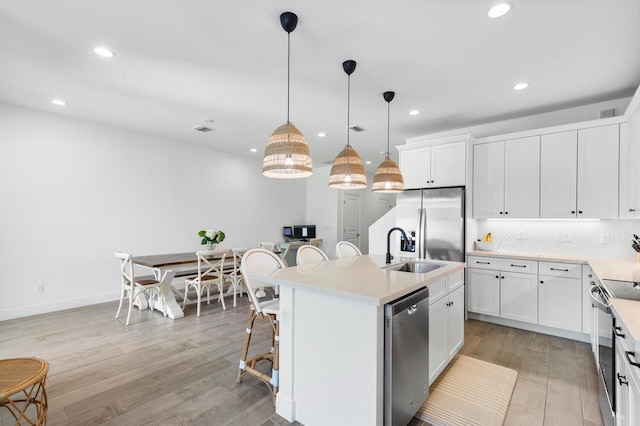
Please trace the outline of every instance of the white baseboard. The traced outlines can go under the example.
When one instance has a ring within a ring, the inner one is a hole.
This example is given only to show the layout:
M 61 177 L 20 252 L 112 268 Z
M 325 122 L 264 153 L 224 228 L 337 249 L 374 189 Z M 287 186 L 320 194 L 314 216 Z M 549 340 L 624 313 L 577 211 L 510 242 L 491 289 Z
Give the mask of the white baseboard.
M 290 398 L 286 398 L 279 392 L 276 397 L 276 413 L 286 419 L 287 421 L 292 422 L 296 421 L 295 408 L 295 402 Z
M 13 308 L 0 310 L 0 321 L 13 319 L 36 315 L 49 313 L 69 309 L 118 300 L 120 297 L 120 291 L 117 292 L 98 295 L 85 298 L 66 300 L 27 306 L 22 306 L 18 308 Z

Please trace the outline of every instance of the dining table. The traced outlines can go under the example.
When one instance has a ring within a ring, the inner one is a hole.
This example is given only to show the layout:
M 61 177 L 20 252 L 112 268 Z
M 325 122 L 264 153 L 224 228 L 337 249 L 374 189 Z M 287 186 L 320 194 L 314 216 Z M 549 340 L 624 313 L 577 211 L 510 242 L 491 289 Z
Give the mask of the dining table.
M 184 313 L 175 296 L 178 291 L 172 284 L 176 277 L 197 275 L 197 268 L 198 260 L 196 252 L 184 252 L 180 253 L 156 254 L 152 255 L 132 256 L 132 263 L 151 270 L 155 279 L 161 282 L 161 291 L 165 301 L 166 311 L 167 316 L 173 320 L 184 317 Z M 140 309 L 144 309 L 148 307 L 149 301 L 140 296 L 136 302 Z M 156 300 L 151 302 L 153 308 L 162 311 L 162 306 L 161 301 Z M 231 257 L 230 267 L 233 268 L 233 261 Z M 225 270 L 229 268 L 225 266 Z

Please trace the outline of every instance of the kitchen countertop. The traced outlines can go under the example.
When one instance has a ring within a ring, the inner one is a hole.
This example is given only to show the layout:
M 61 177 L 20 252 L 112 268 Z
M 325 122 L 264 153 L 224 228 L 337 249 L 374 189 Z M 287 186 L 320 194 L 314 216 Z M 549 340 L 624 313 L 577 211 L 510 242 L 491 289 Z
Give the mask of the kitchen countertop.
M 282 269 L 267 275 L 254 274 L 249 277 L 254 280 L 282 286 L 305 289 L 310 291 L 341 298 L 353 300 L 372 305 L 381 306 L 423 287 L 427 284 L 465 267 L 465 263 L 436 260 L 429 260 L 428 263 L 437 263 L 446 265 L 428 273 L 416 273 L 402 272 L 388 269 L 384 267 L 400 264 L 409 259 L 402 259 L 394 260 L 391 265 L 385 265 L 385 255 L 363 255 L 346 259 L 342 259 L 310 265 L 298 266 Z
M 589 264 L 598 278 L 605 279 L 623 281 L 640 281 L 640 262 L 633 259 L 616 259 L 580 256 L 545 254 L 541 254 L 514 252 L 471 251 L 467 255 L 503 258 L 512 258 L 543 261 L 571 263 L 585 264 Z

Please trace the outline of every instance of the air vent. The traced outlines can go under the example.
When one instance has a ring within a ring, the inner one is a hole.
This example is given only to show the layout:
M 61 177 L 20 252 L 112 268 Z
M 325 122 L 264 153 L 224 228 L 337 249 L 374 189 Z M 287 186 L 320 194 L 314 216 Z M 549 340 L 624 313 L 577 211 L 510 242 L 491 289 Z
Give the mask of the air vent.
M 194 127 L 193 130 L 195 130 L 204 133 L 212 131 L 216 130 L 215 129 L 205 126 L 201 125 L 201 126 Z
M 354 125 L 349 127 L 352 131 L 357 132 L 361 132 L 365 130 L 365 129 L 357 125 Z

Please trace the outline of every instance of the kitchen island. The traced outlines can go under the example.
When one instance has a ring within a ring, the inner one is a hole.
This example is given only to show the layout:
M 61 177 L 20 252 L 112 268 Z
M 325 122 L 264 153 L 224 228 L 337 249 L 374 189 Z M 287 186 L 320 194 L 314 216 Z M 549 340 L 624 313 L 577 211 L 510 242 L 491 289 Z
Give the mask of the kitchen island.
M 366 255 L 311 265 L 287 268 L 266 276 L 254 275 L 251 280 L 280 285 L 280 359 L 279 390 L 276 401 L 276 412 L 289 421 L 299 421 L 307 426 L 320 425 L 383 425 L 384 359 L 384 328 L 383 315 L 384 305 L 452 274 L 462 272 L 465 263 L 437 261 L 445 266 L 427 273 L 411 273 L 385 269 L 384 256 Z

